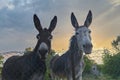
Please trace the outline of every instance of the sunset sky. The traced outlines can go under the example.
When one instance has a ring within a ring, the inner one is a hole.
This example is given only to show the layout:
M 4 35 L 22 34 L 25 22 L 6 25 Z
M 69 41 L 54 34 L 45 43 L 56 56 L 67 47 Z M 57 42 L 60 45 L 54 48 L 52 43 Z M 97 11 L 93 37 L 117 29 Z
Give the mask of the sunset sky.
M 91 35 L 93 44 L 94 45 L 94 49 L 107 48 L 111 48 L 111 41 L 116 38 L 116 36 L 120 35 L 120 0 L 0 0 L 0 52 L 15 51 L 23 51 L 28 47 L 33 47 L 33 49 L 36 44 L 36 40 L 37 42 L 36 36 L 38 33 L 34 26 L 33 21 L 33 14 L 35 13 L 39 16 L 41 23 L 43 27 L 49 27 L 50 22 L 51 20 L 54 16 L 55 15 L 57 16 L 58 20 L 56 28 L 53 32 L 52 49 L 56 50 L 57 51 L 63 51 L 68 49 L 69 45 L 69 41 L 70 37 L 74 34 L 74 29 L 71 24 L 70 18 L 71 12 L 75 12 L 74 13 L 79 23 L 79 25 L 82 25 L 84 23 L 84 19 L 85 20 L 89 10 L 91 10 L 93 14 L 93 21 L 91 25 L 90 26 L 91 31 L 92 31 Z

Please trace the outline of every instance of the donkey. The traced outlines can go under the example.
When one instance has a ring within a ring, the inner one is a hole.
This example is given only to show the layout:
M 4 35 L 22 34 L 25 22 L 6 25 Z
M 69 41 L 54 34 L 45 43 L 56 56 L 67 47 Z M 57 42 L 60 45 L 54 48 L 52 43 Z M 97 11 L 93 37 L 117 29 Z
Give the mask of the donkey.
M 70 45 L 69 48 L 63 55 L 59 56 L 57 55 L 52 58 L 50 62 L 50 69 L 52 73 L 51 75 L 53 80 L 55 80 L 59 78 L 67 78 L 67 80 L 73 80 L 72 77 L 72 64 L 71 55 L 72 55 L 74 63 L 75 79 L 76 80 L 82 80 L 82 74 L 84 66 L 84 59 L 83 61 L 84 54 L 82 53 L 89 54 L 90 54 L 92 50 L 93 45 L 92 45 L 90 33 L 91 33 L 91 30 L 87 27 L 89 27 L 92 21 L 92 13 L 90 10 L 89 12 L 86 19 L 84 23 L 84 25 L 80 26 L 79 25 L 75 16 L 74 17 L 74 13 L 71 13 L 71 22 L 73 26 L 75 29 L 75 34 L 71 37 L 70 41 Z
M 34 14 L 33 18 L 34 24 L 39 33 L 37 36 L 36 36 L 38 40 L 36 45 L 33 51 L 32 52 L 22 56 L 13 56 L 8 59 L 5 63 L 2 70 L 2 80 L 44 80 L 44 75 L 46 71 L 46 67 L 45 60 L 47 55 L 50 51 L 51 47 L 51 41 L 52 37 L 51 32 L 55 29 L 57 21 L 57 16 L 53 16 L 55 17 L 53 18 L 48 29 L 46 28 L 43 29 L 41 25 L 40 21 L 36 14 Z

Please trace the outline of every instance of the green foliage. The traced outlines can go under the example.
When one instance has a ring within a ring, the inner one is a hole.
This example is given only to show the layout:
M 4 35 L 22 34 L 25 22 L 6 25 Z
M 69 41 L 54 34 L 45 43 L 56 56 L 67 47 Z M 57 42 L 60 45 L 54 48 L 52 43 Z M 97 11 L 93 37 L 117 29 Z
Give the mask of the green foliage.
M 4 57 L 0 56 L 0 75 L 1 73 L 3 62 L 3 58 Z
M 105 49 L 104 50 L 103 55 L 102 60 L 103 58 L 103 63 L 106 64 L 109 62 L 112 57 L 112 56 L 109 50 Z
M 0 64 L 3 64 L 3 56 L 0 56 Z
M 114 78 L 116 78 L 120 77 L 120 52 L 116 54 L 112 56 L 112 55 L 109 54 L 111 53 L 105 53 L 103 57 L 103 64 L 104 62 L 103 68 L 103 72 L 108 75 Z
M 90 74 L 91 72 L 92 65 L 94 64 L 94 61 L 89 59 L 86 55 L 84 58 L 84 60 L 85 66 L 83 74 Z
M 34 50 L 30 47 L 29 47 L 25 49 L 24 54 L 27 54 L 33 51 Z
M 45 80 L 50 80 L 50 67 L 49 69 L 50 65 L 50 61 L 55 54 L 56 52 L 54 50 L 50 50 L 52 51 L 48 54 L 46 61 L 47 70 L 45 76 Z
M 112 44 L 113 48 L 118 51 L 120 51 L 120 36 L 117 36 L 116 40 L 113 40 L 111 44 Z
M 87 74 L 89 75 L 84 75 L 82 80 L 120 80 L 120 78 L 116 79 L 114 79 L 110 76 L 107 75 L 95 76 L 91 74 Z
M 112 56 L 113 52 L 112 54 L 109 50 L 105 49 L 104 51 L 103 60 L 103 65 L 104 63 L 102 70 L 103 70 L 103 74 L 104 73 L 107 75 L 111 76 L 113 78 L 117 78 L 115 79 L 120 78 L 120 68 L 119 70 L 120 66 L 120 36 L 117 36 L 116 40 L 113 40 L 112 43 L 111 43 L 114 49 L 115 51 L 116 49 L 116 53 L 113 55 Z

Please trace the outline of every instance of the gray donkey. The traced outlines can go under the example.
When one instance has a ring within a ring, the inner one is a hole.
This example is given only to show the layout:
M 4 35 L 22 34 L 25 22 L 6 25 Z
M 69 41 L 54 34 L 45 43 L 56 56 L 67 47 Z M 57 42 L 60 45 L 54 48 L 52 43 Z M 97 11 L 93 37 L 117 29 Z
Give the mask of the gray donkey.
M 46 66 L 45 62 L 46 56 L 50 51 L 51 47 L 51 41 L 52 37 L 51 33 L 54 29 L 56 26 L 57 21 L 57 17 L 55 15 L 54 18 L 52 20 L 50 25 L 48 29 L 46 28 L 43 29 L 40 23 L 40 21 L 36 14 L 35 14 L 33 18 L 35 26 L 39 33 L 37 36 L 37 38 L 38 40 L 36 45 L 33 51 L 32 52 L 22 56 L 13 56 L 9 58 L 8 59 L 5 63 L 2 70 L 2 80 L 44 80 L 44 75 L 46 71 Z
M 76 18 L 72 12 L 71 17 L 71 22 L 73 26 L 75 29 L 75 34 L 71 37 L 70 41 L 70 45 L 68 51 L 66 51 L 63 55 L 59 56 L 57 55 L 52 58 L 50 62 L 50 70 L 51 68 L 52 75 L 51 75 L 53 80 L 56 80 L 58 78 L 67 78 L 67 80 L 73 80 L 72 77 L 72 68 L 73 64 L 70 62 L 72 62 L 71 58 L 71 54 L 72 55 L 74 63 L 75 79 L 76 80 L 82 80 L 82 74 L 84 66 L 83 53 L 88 54 L 90 54 L 92 50 L 93 45 L 92 45 L 91 41 L 91 37 L 90 36 L 91 30 L 87 28 L 90 26 L 90 25 L 92 21 L 92 13 L 90 10 L 85 21 L 84 25 L 80 26 L 79 25 L 76 19 Z

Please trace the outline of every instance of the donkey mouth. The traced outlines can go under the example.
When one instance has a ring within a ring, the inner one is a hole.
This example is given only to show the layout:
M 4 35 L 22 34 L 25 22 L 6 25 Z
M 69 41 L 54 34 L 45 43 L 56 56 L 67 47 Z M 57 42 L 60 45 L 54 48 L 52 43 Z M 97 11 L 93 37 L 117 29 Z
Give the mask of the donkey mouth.
M 93 46 L 92 44 L 85 44 L 87 45 L 83 45 L 84 53 L 87 54 L 91 54 Z
M 85 55 L 86 54 L 91 54 L 92 52 L 92 48 L 86 49 L 88 48 L 84 48 Z
M 92 47 L 87 47 L 85 48 L 84 49 L 84 53 L 87 54 L 91 54 L 92 52 Z
M 92 51 L 85 51 L 85 54 L 91 54 Z
M 43 62 L 46 58 L 48 53 L 48 50 L 39 50 L 40 57 Z

